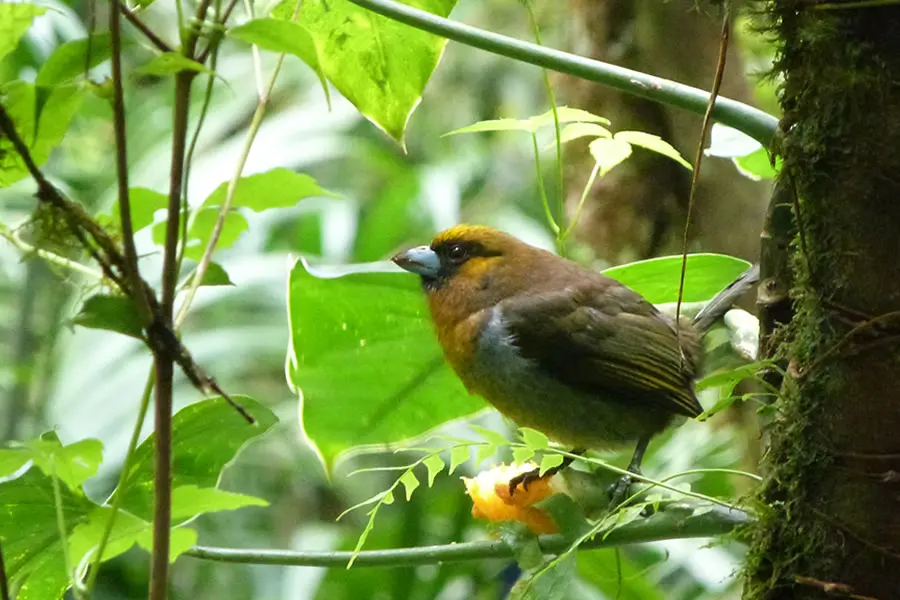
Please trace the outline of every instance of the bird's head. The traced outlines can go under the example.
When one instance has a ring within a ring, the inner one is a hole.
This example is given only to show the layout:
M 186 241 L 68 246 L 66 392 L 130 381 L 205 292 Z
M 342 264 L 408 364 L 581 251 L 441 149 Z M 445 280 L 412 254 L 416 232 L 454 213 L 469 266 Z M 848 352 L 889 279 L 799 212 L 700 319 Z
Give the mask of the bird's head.
M 438 325 L 456 322 L 482 309 L 490 307 L 504 299 L 540 285 L 542 280 L 555 271 L 547 261 L 559 261 L 556 256 L 527 244 L 508 234 L 485 226 L 459 225 L 439 233 L 429 246 L 419 246 L 398 254 L 391 259 L 400 267 L 420 276 L 428 298 L 433 317 Z

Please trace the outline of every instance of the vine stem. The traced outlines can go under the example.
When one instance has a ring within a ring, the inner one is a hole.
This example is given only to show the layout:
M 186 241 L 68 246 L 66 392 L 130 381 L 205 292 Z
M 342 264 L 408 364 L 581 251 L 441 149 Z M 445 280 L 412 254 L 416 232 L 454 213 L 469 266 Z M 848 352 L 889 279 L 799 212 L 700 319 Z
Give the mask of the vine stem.
M 448 39 L 523 62 L 599 83 L 634 96 L 669 105 L 701 115 L 705 113 L 711 95 L 706 91 L 629 69 L 526 42 L 463 24 L 390 0 L 348 0 L 354 4 L 394 20 Z M 713 119 L 747 134 L 768 148 L 774 139 L 778 124 L 777 117 L 735 100 L 718 97 L 712 111 Z
M 14 246 L 26 254 L 33 254 L 37 256 L 51 264 L 82 274 L 97 280 L 103 280 L 103 274 L 82 264 L 46 250 L 38 248 L 26 242 L 0 222 L 0 236 L 7 240 Z
M 594 549 L 665 540 L 712 537 L 723 535 L 751 522 L 752 518 L 746 512 L 738 510 L 716 509 L 700 515 L 687 515 L 681 511 L 670 508 L 645 519 L 637 520 L 612 530 L 581 545 L 579 549 Z M 407 566 L 514 557 L 514 549 L 503 540 L 496 540 L 382 550 L 361 551 L 356 554 L 354 566 L 361 567 Z M 220 562 L 293 566 L 344 567 L 355 553 L 348 551 L 302 552 L 261 549 L 242 549 L 195 546 L 184 554 L 200 559 Z M 537 538 L 543 553 L 553 554 L 565 551 L 570 546 L 572 539 L 560 535 L 544 535 Z

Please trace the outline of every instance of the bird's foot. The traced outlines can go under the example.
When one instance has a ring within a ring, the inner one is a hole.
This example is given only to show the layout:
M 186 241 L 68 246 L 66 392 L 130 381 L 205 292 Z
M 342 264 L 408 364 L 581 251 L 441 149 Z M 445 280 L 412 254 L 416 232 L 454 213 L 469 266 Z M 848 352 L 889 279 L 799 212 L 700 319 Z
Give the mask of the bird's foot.
M 628 497 L 630 488 L 633 482 L 631 475 L 625 475 L 620 478 L 608 488 L 608 491 L 610 499 L 610 507 L 614 509 L 618 508 L 626 499 Z

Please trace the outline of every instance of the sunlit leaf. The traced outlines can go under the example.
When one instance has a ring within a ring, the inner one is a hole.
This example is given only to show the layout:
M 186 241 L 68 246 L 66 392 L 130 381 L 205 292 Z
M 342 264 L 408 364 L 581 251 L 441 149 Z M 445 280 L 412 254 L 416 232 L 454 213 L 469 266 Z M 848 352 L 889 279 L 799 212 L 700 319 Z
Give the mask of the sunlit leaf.
M 446 40 L 379 15 L 357 6 L 346 0 L 303 0 L 296 20 L 306 27 L 320 51 L 320 64 L 326 76 L 344 96 L 365 116 L 402 144 L 407 122 L 442 54 Z M 448 16 L 457 0 L 407 0 L 406 4 L 444 17 Z M 296 0 L 285 0 L 273 13 L 274 17 L 287 20 L 294 14 Z
M 596 137 L 611 138 L 612 134 L 607 128 L 595 123 L 583 123 L 579 122 L 566 125 L 561 132 L 561 142 L 564 143 L 583 137 Z
M 111 56 L 110 37 L 108 33 L 98 33 L 85 38 L 66 42 L 57 47 L 47 60 L 41 67 L 35 80 L 37 86 L 48 87 L 68 82 L 84 74 L 86 69 L 92 68 L 100 64 Z
M 451 459 L 448 474 L 452 474 L 458 466 L 468 461 L 471 455 L 470 448 L 466 446 L 457 446 L 451 449 L 450 456 Z
M 524 119 L 501 119 L 481 121 L 476 123 L 444 134 L 446 136 L 468 133 L 472 133 L 492 131 L 521 131 L 533 133 L 544 127 L 553 126 L 555 121 L 551 110 L 544 114 Z M 560 124 L 575 122 L 584 124 L 591 123 L 602 123 L 609 125 L 609 120 L 583 110 L 563 106 L 557 108 L 557 116 Z M 598 125 L 600 130 L 607 131 Z
M 301 200 L 311 197 L 336 197 L 336 195 L 320 187 L 313 177 L 283 168 L 276 168 L 266 172 L 239 178 L 231 205 L 232 209 L 242 207 L 258 212 L 274 208 L 285 208 L 294 206 Z M 203 203 L 203 207 L 217 207 L 225 204 L 228 182 L 222 182 Z
M 82 493 L 79 486 L 96 473 L 102 458 L 103 447 L 101 442 L 95 439 L 83 439 L 63 447 L 55 432 L 44 433 L 39 439 L 29 441 L 26 446 L 31 452 L 31 456 L 37 466 L 48 476 L 57 477 L 75 493 Z
M 129 189 L 129 202 L 132 228 L 134 232 L 138 232 L 153 223 L 155 213 L 168 207 L 168 195 L 146 188 L 136 187 Z M 111 226 L 117 229 L 120 227 L 120 206 L 117 199 L 113 204 L 109 215 L 102 215 L 97 219 L 105 226 Z
M 435 454 L 424 459 L 423 462 L 426 467 L 428 474 L 428 486 L 432 487 L 436 477 L 446 466 L 442 458 L 439 455 Z
M 559 454 L 551 453 L 549 454 L 544 454 L 542 457 L 539 468 L 539 474 L 542 476 L 549 470 L 560 466 L 564 461 L 564 457 Z
M 535 452 L 534 448 L 526 447 L 515 447 L 512 449 L 513 461 L 520 464 L 528 461 L 534 456 Z
M 657 304 L 677 301 L 678 294 L 682 257 L 678 255 L 640 261 L 607 269 L 603 273 L 621 282 L 639 293 L 652 303 Z M 748 262 L 731 256 L 707 253 L 688 255 L 683 302 L 703 302 L 709 300 L 733 281 L 750 266 Z
M 211 237 L 220 213 L 219 207 L 207 207 L 199 210 L 194 216 L 189 227 L 184 255 L 185 257 L 195 261 L 200 260 Z M 219 249 L 231 247 L 249 227 L 246 218 L 237 211 L 231 211 L 226 215 L 216 248 Z M 152 233 L 153 241 L 158 245 L 163 245 L 165 241 L 167 223 L 163 221 L 154 225 Z
M 173 520 L 186 520 L 203 513 L 237 509 L 248 506 L 268 506 L 268 502 L 261 498 L 222 490 L 212 487 L 201 488 L 195 485 L 182 485 L 173 489 L 171 507 Z
M 231 280 L 228 274 L 222 266 L 214 262 L 210 262 L 207 267 L 200 285 L 203 286 L 232 286 L 236 285 Z M 196 269 L 188 277 L 180 288 L 186 288 L 193 285 L 193 281 L 196 276 Z
M 323 68 L 319 50 L 315 40 L 307 29 L 299 23 L 285 19 L 263 18 L 252 20 L 238 27 L 229 30 L 228 35 L 248 43 L 254 44 L 266 50 L 294 55 L 304 61 L 316 74 L 319 79 L 330 107 L 330 93 Z
M 519 429 L 519 433 L 523 441 L 529 448 L 536 449 L 543 449 L 549 447 L 549 440 L 547 436 L 541 432 L 527 427 L 523 427 Z
M 594 159 L 600 166 L 599 173 L 601 177 L 628 158 L 632 152 L 632 148 L 630 144 L 622 140 L 603 138 L 598 138 L 589 143 L 589 150 Z
M 673 146 L 658 136 L 644 132 L 638 131 L 622 131 L 614 134 L 614 139 L 624 141 L 630 144 L 641 147 L 670 158 L 691 171 L 691 166 Z
M 751 179 L 758 180 L 771 179 L 775 178 L 781 169 L 782 161 L 781 157 L 776 157 L 776 163 L 774 167 L 772 166 L 769 154 L 765 148 L 761 148 L 756 151 L 745 156 L 732 158 L 733 163 L 741 174 Z
M 407 501 L 411 500 L 413 494 L 420 484 L 417 477 L 412 470 L 408 470 L 400 478 L 400 483 L 404 486 Z
M 88 328 L 109 330 L 142 340 L 143 331 L 141 320 L 133 301 L 129 297 L 102 294 L 98 294 L 86 299 L 79 312 L 72 320 L 73 324 Z
M 14 50 L 17 46 L 20 39 L 31 25 L 35 17 L 44 14 L 48 8 L 31 4 L 12 2 L 0 3 L 0 60 Z
M 303 427 L 309 439 L 316 444 L 328 466 L 340 452 L 355 446 L 384 445 L 415 437 L 450 420 L 472 414 L 485 406 L 482 400 L 467 394 L 444 360 L 432 328 L 418 278 L 397 272 L 364 272 L 369 266 L 354 266 L 343 271 L 352 273 L 328 279 L 313 276 L 301 261 L 291 271 L 288 298 L 291 343 L 287 373 L 292 386 L 301 391 Z

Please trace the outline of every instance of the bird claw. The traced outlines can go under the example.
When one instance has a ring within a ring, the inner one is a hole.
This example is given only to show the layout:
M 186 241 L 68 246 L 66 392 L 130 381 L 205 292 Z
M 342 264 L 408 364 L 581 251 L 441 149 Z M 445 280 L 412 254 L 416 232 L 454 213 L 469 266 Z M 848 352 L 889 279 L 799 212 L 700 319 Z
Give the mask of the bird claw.
M 523 491 L 527 491 L 529 485 L 535 481 L 542 479 L 539 469 L 532 469 L 532 470 L 519 474 L 509 480 L 509 494 L 511 498 L 514 494 L 516 490 L 521 484 Z
M 631 475 L 624 475 L 609 487 L 608 491 L 610 499 L 610 507 L 614 509 L 619 507 L 628 496 L 629 489 L 633 482 Z

